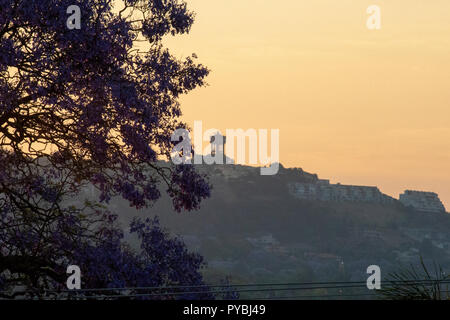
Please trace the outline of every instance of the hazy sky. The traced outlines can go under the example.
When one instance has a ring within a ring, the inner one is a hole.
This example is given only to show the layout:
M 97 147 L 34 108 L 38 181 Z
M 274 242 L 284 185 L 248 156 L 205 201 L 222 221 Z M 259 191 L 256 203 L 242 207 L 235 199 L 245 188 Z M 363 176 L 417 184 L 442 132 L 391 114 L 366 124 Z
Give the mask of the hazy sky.
M 280 162 L 287 167 L 299 167 L 335 182 L 348 184 L 377 185 L 384 192 L 396 197 L 405 189 L 436 191 L 450 211 L 450 1 L 446 0 L 307 0 L 187 0 L 189 8 L 197 12 L 196 21 L 189 35 L 168 39 L 166 42 L 177 56 L 182 57 L 195 52 L 211 70 L 208 87 L 196 90 L 181 99 L 184 118 L 191 126 L 194 120 L 202 120 L 204 128 L 256 128 L 280 128 Z M 371 5 L 379 5 L 381 9 L 381 30 L 368 30 L 366 8 Z

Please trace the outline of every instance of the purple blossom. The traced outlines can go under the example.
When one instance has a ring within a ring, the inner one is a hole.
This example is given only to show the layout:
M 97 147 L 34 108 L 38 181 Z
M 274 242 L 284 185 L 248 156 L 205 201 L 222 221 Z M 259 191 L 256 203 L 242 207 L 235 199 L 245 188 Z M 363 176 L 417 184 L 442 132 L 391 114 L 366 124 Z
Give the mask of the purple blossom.
M 136 5 L 142 1 L 126 0 L 125 4 L 132 7 L 120 14 L 113 10 L 109 0 L 79 0 L 76 4 L 82 9 L 81 30 L 70 30 L 66 27 L 67 7 L 75 3 L 71 0 L 50 0 L 18 1 L 0 0 L 0 272 L 6 270 L 25 276 L 29 287 L 60 287 L 65 263 L 76 261 L 84 268 L 88 283 L 93 286 L 160 285 L 168 281 L 175 284 L 199 284 L 202 280 L 198 271 L 202 265 L 201 257 L 189 254 L 179 240 L 169 238 L 161 229 L 157 221 L 135 221 L 131 229 L 140 236 L 142 253 L 136 253 L 125 246 L 114 214 L 105 212 L 99 203 L 88 202 L 82 207 L 66 206 L 64 201 L 77 197 L 86 185 L 93 184 L 99 191 L 99 202 L 106 202 L 119 195 L 136 208 L 151 206 L 160 196 L 160 182 L 165 183 L 177 211 L 198 209 L 201 200 L 211 195 L 207 178 L 195 172 L 193 166 L 175 166 L 160 162 L 160 158 L 169 158 L 173 143 L 169 138 L 174 130 L 185 125 L 178 119 L 181 115 L 179 96 L 205 84 L 208 69 L 195 61 L 194 56 L 177 60 L 162 44 L 163 36 L 189 32 L 194 17 L 182 0 L 149 0 L 146 6 Z M 138 38 L 148 40 L 149 51 L 144 53 L 132 49 Z M 142 12 L 145 21 L 137 21 L 128 14 L 131 9 Z

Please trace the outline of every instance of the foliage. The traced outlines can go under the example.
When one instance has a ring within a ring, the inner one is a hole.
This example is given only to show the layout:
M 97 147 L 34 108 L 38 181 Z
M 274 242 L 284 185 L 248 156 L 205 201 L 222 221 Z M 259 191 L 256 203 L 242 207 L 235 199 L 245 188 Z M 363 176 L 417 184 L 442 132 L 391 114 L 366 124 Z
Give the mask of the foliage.
M 390 278 L 386 282 L 390 285 L 382 287 L 379 292 L 382 298 L 394 300 L 441 300 L 450 298 L 448 286 L 449 280 L 449 276 L 445 274 L 441 267 L 434 264 L 434 271 L 430 272 L 427 267 L 422 258 L 421 257 L 420 263 L 422 270 L 417 270 L 413 265 L 408 269 L 406 269 L 390 274 Z
M 121 196 L 135 208 L 150 207 L 160 196 L 160 184 L 164 183 L 177 211 L 198 209 L 201 200 L 210 195 L 210 187 L 206 177 L 199 174 L 190 166 L 162 165 L 158 159 L 169 156 L 174 143 L 170 138 L 174 129 L 187 127 L 179 119 L 181 113 L 178 97 L 203 84 L 209 69 L 195 62 L 195 54 L 183 60 L 175 58 L 162 44 L 163 36 L 188 33 L 195 17 L 180 0 L 123 1 L 99 0 L 79 0 L 75 3 L 82 9 L 81 29 L 67 29 L 67 7 L 74 4 L 72 0 L 0 0 L 0 272 L 4 281 L 24 283 L 30 288 L 57 288 L 65 278 L 65 265 L 79 263 L 84 273 L 83 278 L 87 286 L 159 285 L 174 283 L 198 284 L 202 282 L 198 271 L 202 264 L 201 258 L 188 253 L 180 241 L 168 238 L 160 229 L 156 221 L 134 222 L 131 229 L 141 237 L 143 255 L 131 251 L 124 246 L 120 229 L 114 222 L 116 217 L 101 206 L 115 196 Z M 82 208 L 67 204 L 88 184 L 94 185 L 100 192 L 100 203 L 87 203 Z

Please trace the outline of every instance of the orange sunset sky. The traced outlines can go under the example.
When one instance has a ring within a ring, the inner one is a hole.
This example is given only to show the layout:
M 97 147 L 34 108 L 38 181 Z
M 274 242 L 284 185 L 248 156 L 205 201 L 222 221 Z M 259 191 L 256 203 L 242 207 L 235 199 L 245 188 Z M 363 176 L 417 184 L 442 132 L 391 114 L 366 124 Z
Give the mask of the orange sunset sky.
M 184 120 L 192 126 L 195 120 L 203 120 L 203 129 L 252 128 L 280 129 L 280 162 L 286 167 L 301 167 L 335 183 L 366 185 L 376 185 L 384 192 L 395 197 L 405 189 L 411 189 L 437 192 L 450 212 L 450 1 L 446 0 L 307 0 L 187 0 L 188 7 L 196 13 L 196 20 L 190 34 L 166 39 L 166 43 L 175 55 L 181 58 L 196 52 L 200 61 L 211 69 L 208 87 L 197 89 L 181 99 Z M 366 27 L 367 9 L 371 4 L 381 7 L 381 30 L 370 30 Z

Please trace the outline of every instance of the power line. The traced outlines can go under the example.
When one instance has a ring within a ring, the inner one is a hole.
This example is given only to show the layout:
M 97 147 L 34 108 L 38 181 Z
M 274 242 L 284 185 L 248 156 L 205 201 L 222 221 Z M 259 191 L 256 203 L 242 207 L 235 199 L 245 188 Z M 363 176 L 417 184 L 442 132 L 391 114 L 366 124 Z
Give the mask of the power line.
M 203 294 L 207 293 L 212 294 L 228 293 L 233 292 L 259 292 L 282 291 L 287 291 L 291 290 L 295 291 L 300 290 L 325 289 L 331 289 L 354 288 L 361 288 L 361 285 L 350 285 L 346 286 L 342 286 L 338 287 L 334 286 L 310 287 L 299 287 L 277 288 L 250 289 L 225 290 L 205 291 L 175 292 L 163 293 L 149 293 L 125 295 L 116 295 L 113 297 L 123 297 L 134 296 L 138 297 L 149 296 L 167 296 L 186 295 Z
M 20 292 L 22 295 L 43 293 L 52 294 L 71 293 L 73 298 L 76 298 L 77 293 L 99 292 L 103 291 L 146 290 L 170 290 L 196 288 L 200 289 L 204 288 L 207 290 L 199 291 L 190 291 L 138 293 L 127 294 L 103 295 L 89 295 L 91 296 L 80 295 L 79 298 L 84 298 L 88 299 L 97 298 L 120 298 L 135 297 L 170 296 L 202 294 L 214 294 L 240 292 L 254 292 L 287 291 L 291 290 L 294 291 L 304 290 L 327 289 L 366 288 L 366 282 L 360 281 L 343 281 L 341 282 L 318 282 L 263 284 L 208 285 L 190 286 L 177 286 L 155 287 L 136 287 L 114 288 L 81 289 L 79 290 L 59 290 L 28 291 Z M 423 279 L 421 280 L 410 280 L 384 281 L 391 284 L 400 284 L 408 286 L 413 285 L 424 285 L 449 284 L 450 280 L 437 280 Z M 266 286 L 273 286 L 271 287 L 288 286 L 280 288 L 259 288 L 245 289 L 249 287 L 263 287 Z M 222 288 L 222 290 L 216 290 L 210 291 L 211 288 Z M 11 293 L 4 290 L 3 293 Z M 243 289 L 235 289 L 238 287 Z M 303 285 L 300 287 L 296 286 Z
M 60 293 L 67 292 L 84 292 L 107 291 L 145 290 L 155 290 L 176 289 L 199 288 L 229 288 L 252 287 L 281 286 L 302 286 L 306 285 L 315 286 L 310 289 L 321 288 L 316 286 L 326 285 L 328 289 L 333 286 L 337 288 L 348 285 L 357 285 L 366 286 L 366 281 L 336 281 L 334 282 L 304 282 L 296 283 L 298 282 L 286 283 L 265 283 L 243 284 L 222 284 L 210 285 L 206 284 L 200 285 L 167 286 L 136 287 L 126 287 L 104 288 L 93 288 L 70 290 L 66 289 L 62 290 L 42 290 L 45 292 L 56 292 Z M 450 283 L 450 280 L 442 280 L 422 279 L 420 280 L 400 280 L 382 281 L 382 283 L 395 284 L 435 284 Z
M 336 294 L 334 295 L 306 295 L 286 296 L 273 297 L 263 298 L 255 298 L 252 300 L 277 300 L 290 299 L 309 298 L 313 299 L 314 298 L 323 298 L 344 297 L 358 297 L 379 296 L 376 294 Z
M 245 289 L 205 291 L 194 291 L 159 293 L 142 293 L 110 295 L 103 295 L 83 296 L 80 297 L 88 299 L 99 298 L 119 298 L 142 297 L 149 297 L 172 296 L 188 295 L 205 294 L 215 294 L 241 292 L 254 292 L 252 293 L 261 292 L 286 291 L 314 290 L 317 289 L 330 289 L 361 288 L 365 288 L 367 284 L 361 285 L 356 285 L 326 286 L 300 287 L 274 288 L 250 289 Z M 432 285 L 429 280 L 424 280 L 426 285 Z M 418 284 L 413 282 L 411 283 L 405 283 L 405 285 L 413 285 Z M 450 281 L 448 281 L 444 283 L 450 283 Z M 423 282 L 420 284 L 424 284 Z

